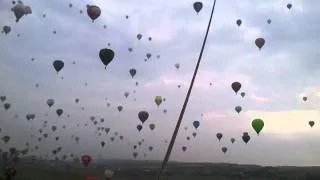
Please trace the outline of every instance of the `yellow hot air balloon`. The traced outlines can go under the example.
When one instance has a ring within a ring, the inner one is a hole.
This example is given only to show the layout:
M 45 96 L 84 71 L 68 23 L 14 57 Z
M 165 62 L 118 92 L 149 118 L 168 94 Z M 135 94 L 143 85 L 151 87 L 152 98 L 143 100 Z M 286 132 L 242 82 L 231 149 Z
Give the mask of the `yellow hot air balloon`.
M 154 125 L 153 123 L 149 125 L 149 127 L 151 130 L 155 129 L 155 123 Z
M 155 98 L 155 102 L 157 105 L 158 107 L 162 102 L 162 97 L 160 96 L 156 96 Z

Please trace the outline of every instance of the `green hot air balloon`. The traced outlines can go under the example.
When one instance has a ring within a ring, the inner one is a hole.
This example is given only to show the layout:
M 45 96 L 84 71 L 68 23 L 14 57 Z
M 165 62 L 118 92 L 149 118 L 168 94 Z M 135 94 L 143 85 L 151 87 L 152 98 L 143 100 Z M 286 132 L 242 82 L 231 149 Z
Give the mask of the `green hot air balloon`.
M 263 128 L 264 127 L 264 123 L 262 119 L 257 119 L 259 118 L 255 119 L 252 121 L 252 125 L 253 129 L 257 132 L 258 136 L 260 132 Z

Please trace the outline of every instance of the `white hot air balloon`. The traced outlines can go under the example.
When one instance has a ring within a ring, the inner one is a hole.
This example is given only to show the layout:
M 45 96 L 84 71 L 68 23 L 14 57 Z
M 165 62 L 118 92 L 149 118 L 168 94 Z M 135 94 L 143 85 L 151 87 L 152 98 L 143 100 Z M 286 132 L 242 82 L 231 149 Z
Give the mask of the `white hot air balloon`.
M 114 174 L 114 172 L 108 169 L 106 169 L 104 173 L 105 179 L 106 180 L 111 180 Z

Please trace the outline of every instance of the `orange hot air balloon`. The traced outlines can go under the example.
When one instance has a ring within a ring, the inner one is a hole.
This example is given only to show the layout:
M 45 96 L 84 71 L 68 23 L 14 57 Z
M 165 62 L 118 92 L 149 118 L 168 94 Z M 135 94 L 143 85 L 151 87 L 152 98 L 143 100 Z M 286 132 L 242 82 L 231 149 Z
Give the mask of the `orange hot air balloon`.
M 89 165 L 92 159 L 91 156 L 87 155 L 83 155 L 81 158 L 83 165 L 86 167 Z

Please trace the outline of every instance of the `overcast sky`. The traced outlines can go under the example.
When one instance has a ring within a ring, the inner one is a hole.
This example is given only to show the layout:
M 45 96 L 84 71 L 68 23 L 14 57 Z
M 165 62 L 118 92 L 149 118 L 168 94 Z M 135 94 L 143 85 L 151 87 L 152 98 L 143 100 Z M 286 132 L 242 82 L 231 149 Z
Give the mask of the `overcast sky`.
M 61 0 L 50 1 L 34 0 L 27 0 L 23 3 L 32 7 L 33 14 L 23 17 L 17 24 L 11 10 L 12 2 L 7 0 L 0 0 L 0 26 L 9 25 L 13 29 L 8 35 L 0 34 L 0 96 L 6 96 L 11 107 L 7 112 L 1 107 L 0 114 L 1 137 L 7 135 L 11 137 L 11 141 L 6 145 L 2 142 L 0 144 L 3 149 L 14 146 L 23 149 L 25 142 L 41 148 L 32 154 L 44 155 L 60 145 L 64 148 L 60 155 L 89 153 L 94 157 L 119 158 L 132 158 L 133 149 L 132 145 L 143 139 L 146 140 L 138 151 L 138 159 L 143 159 L 143 152 L 148 153 L 147 159 L 163 159 L 167 145 L 164 140 L 170 140 L 173 129 L 177 120 L 194 70 L 209 18 L 212 1 L 203 1 L 203 10 L 197 15 L 193 8 L 193 1 L 145 0 L 121 0 L 72 1 L 73 7 L 69 8 L 69 1 Z M 217 0 L 216 9 L 201 65 L 172 155 L 170 160 L 200 162 L 223 162 L 268 165 L 320 165 L 319 145 L 320 129 L 320 63 L 319 59 L 320 1 L 314 0 L 270 0 L 266 1 L 238 0 Z M 115 58 L 105 69 L 99 58 L 99 50 L 108 46 L 115 51 Z M 96 125 L 111 128 L 110 134 L 99 137 L 95 134 L 96 128 L 90 120 L 90 116 L 95 116 L 97 120 L 104 118 L 106 122 Z M 86 4 L 98 5 L 103 13 L 93 24 L 86 12 Z M 265 127 L 258 137 L 252 128 L 251 121 L 256 118 L 264 119 Z M 145 109 L 150 115 L 141 132 L 137 131 L 136 126 L 140 123 L 137 113 Z M 234 93 L 230 86 L 233 81 L 239 81 L 242 85 L 240 92 L 247 93 L 244 98 Z M 57 74 L 52 66 L 53 61 L 58 59 L 64 61 L 65 67 Z M 266 43 L 260 52 L 253 42 L 257 37 L 265 37 Z M 155 96 L 165 96 L 166 100 L 158 108 L 154 101 Z M 242 132 L 249 132 L 251 139 L 247 145 L 241 140 Z M 37 138 L 42 136 L 37 130 L 41 128 L 50 136 L 38 143 Z M 46 104 L 47 98 L 52 98 L 56 101 L 50 110 Z M 36 113 L 36 119 L 28 122 L 25 117 L 29 113 Z M 132 68 L 138 69 L 136 76 L 132 79 L 128 71 Z M 200 126 L 196 131 L 191 123 L 196 120 L 200 121 Z M 64 113 L 59 119 L 55 111 L 62 107 Z M 219 131 L 224 135 L 220 143 L 215 136 Z M 77 145 L 71 135 L 79 136 L 81 142 Z M 123 142 L 114 135 L 115 131 L 124 136 Z M 244 109 L 239 114 L 233 109 L 239 105 Z M 156 127 L 152 132 L 147 126 L 151 123 L 155 123 Z M 51 130 L 51 125 L 58 125 L 58 129 L 54 134 Z M 220 150 L 224 145 L 229 149 L 225 155 Z M 151 53 L 152 57 L 145 63 L 146 53 Z M 109 142 L 104 148 L 99 145 L 101 141 Z M 182 153 L 181 146 L 188 146 L 187 152 Z M 314 127 L 310 128 L 308 121 L 315 121 Z M 229 140 L 232 136 L 237 140 L 233 145 Z M 123 105 L 123 111 L 117 112 L 118 105 Z M 237 19 L 242 19 L 240 28 L 236 24 Z M 153 152 L 148 152 L 148 146 L 154 146 Z M 292 3 L 292 10 L 287 9 L 287 3 Z M 306 102 L 301 101 L 303 96 L 309 97 Z M 141 40 L 136 39 L 140 32 L 143 36 Z M 48 121 L 48 126 L 43 128 L 44 120 Z M 123 97 L 125 92 L 130 92 L 128 98 Z M 54 141 L 55 136 L 60 136 L 60 141 Z M 115 142 L 110 142 L 110 137 L 116 137 Z M 179 69 L 174 68 L 176 63 L 181 64 Z M 196 138 L 192 138 L 192 132 L 197 132 Z M 75 98 L 79 98 L 80 102 L 76 105 Z M 272 20 L 271 24 L 267 23 L 268 18 Z M 185 140 L 187 136 L 191 137 L 190 141 Z M 134 48 L 131 53 L 127 48 Z M 20 116 L 14 119 L 15 113 Z M 151 35 L 152 41 L 147 40 Z

